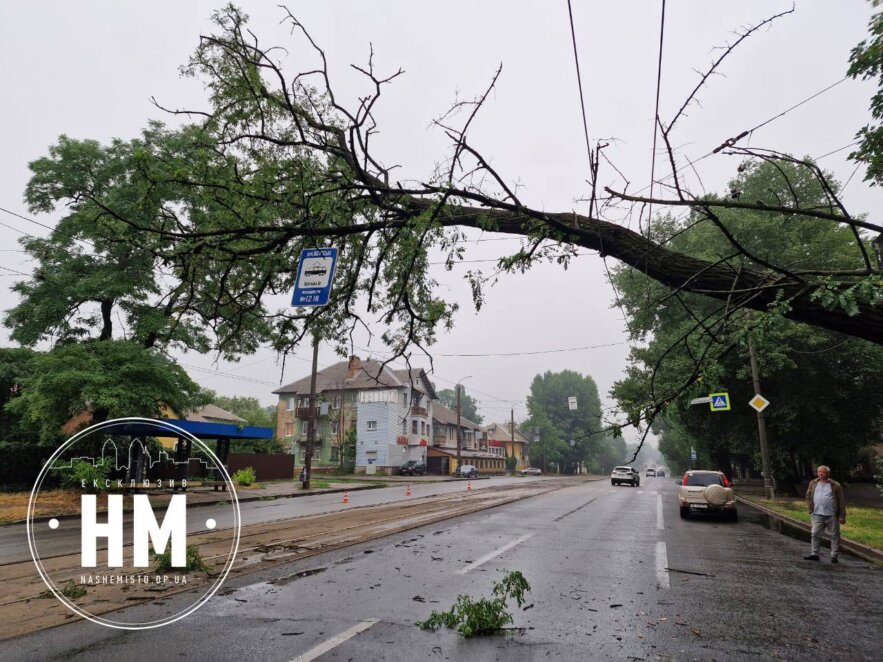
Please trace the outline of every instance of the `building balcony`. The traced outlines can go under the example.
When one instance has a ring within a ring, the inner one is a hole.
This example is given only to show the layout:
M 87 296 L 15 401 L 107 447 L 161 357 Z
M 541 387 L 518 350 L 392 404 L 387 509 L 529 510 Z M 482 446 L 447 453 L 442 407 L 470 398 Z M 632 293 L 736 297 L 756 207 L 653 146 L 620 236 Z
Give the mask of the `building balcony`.
M 311 407 L 297 407 L 295 410 L 295 414 L 296 418 L 305 420 L 309 420 L 311 416 L 311 412 L 317 411 L 317 407 L 309 408 Z
M 410 410 L 411 415 L 414 416 L 424 417 L 424 418 L 428 416 L 428 411 L 426 408 L 418 406 L 412 406 Z
M 432 438 L 432 446 L 445 446 L 448 441 L 447 437 L 443 435 L 437 435 Z M 455 443 L 452 441 L 452 446 Z

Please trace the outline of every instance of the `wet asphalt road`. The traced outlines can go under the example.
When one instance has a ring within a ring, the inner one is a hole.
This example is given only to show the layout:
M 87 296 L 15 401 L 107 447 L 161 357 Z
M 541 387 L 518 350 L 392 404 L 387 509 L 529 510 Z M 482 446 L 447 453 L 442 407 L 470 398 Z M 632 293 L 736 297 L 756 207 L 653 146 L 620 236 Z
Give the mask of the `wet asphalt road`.
M 53 659 L 121 660 L 144 656 L 201 660 L 292 660 L 325 644 L 321 660 L 362 660 L 711 659 L 878 659 L 883 621 L 883 569 L 847 555 L 836 565 L 801 561 L 808 544 L 770 530 L 760 517 L 743 508 L 738 524 L 703 518 L 679 519 L 673 480 L 646 478 L 640 488 L 612 487 L 606 480 L 569 488 L 233 580 L 198 612 L 168 627 L 140 632 L 115 631 L 81 622 L 0 643 L 0 659 L 44 660 Z M 464 640 L 452 631 L 422 632 L 412 622 L 450 605 L 459 593 L 485 597 L 503 569 L 521 569 L 532 586 L 526 610 L 513 609 L 515 630 L 505 635 Z M 174 597 L 134 608 L 144 617 L 168 613 L 183 599 Z
M 384 488 L 352 491 L 349 495 L 350 505 L 343 504 L 341 493 L 319 494 L 313 496 L 242 502 L 240 508 L 242 526 L 338 511 L 359 506 L 398 502 L 406 500 L 407 482 Z M 78 519 L 61 519 L 60 527 L 52 531 L 46 522 L 35 522 L 35 538 L 40 556 L 45 559 L 79 550 L 81 533 Z M 0 527 L 0 565 L 31 560 L 24 523 Z M 188 534 L 206 531 L 206 519 L 214 519 L 218 530 L 230 528 L 234 522 L 233 510 L 229 504 L 215 504 L 188 508 Z M 416 482 L 410 484 L 413 498 L 466 491 L 466 481 L 434 482 Z M 496 486 L 517 484 L 548 479 L 531 477 L 497 477 L 470 481 L 474 491 Z M 124 542 L 129 545 L 131 532 L 128 526 L 124 528 Z M 123 517 L 126 523 L 131 522 L 131 513 Z M 248 490 L 239 493 L 240 498 L 248 496 Z M 97 547 L 103 550 L 106 546 L 102 541 Z M 104 521 L 105 515 L 99 514 L 98 521 Z M 219 492 L 219 499 L 225 497 Z

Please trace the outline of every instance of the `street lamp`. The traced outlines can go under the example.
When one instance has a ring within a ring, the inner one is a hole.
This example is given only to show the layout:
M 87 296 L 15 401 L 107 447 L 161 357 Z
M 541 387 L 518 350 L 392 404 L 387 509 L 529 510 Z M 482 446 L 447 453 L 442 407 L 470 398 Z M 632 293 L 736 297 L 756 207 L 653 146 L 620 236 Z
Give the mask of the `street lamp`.
M 461 398 L 462 382 L 472 377 L 470 375 L 458 380 L 456 387 L 456 425 L 457 453 L 457 471 L 459 471 L 461 464 L 461 448 L 462 444 L 461 421 Z

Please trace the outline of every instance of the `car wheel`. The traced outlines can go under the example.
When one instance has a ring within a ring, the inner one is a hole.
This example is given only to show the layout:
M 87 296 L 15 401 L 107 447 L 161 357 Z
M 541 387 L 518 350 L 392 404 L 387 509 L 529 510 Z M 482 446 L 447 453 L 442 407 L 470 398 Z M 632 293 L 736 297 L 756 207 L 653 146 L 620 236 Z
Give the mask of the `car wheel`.
M 726 514 L 726 519 L 729 521 L 733 522 L 737 522 L 738 520 L 738 514 L 736 510 L 731 510 L 733 511 L 728 511 Z
M 685 507 L 681 506 L 679 510 L 680 510 L 680 517 L 683 519 L 687 519 L 689 515 L 689 507 Z
M 611 480 L 611 485 L 613 486 L 617 486 L 617 483 L 616 482 Z

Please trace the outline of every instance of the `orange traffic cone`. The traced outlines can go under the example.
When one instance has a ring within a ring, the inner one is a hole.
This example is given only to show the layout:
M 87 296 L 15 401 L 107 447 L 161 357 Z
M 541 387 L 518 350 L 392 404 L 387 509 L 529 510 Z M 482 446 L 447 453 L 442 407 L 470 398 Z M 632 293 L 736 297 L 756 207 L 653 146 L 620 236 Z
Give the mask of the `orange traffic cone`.
M 349 502 L 348 491 L 345 490 L 343 494 L 343 498 L 342 503 L 344 504 L 348 504 Z
M 409 497 L 412 495 L 410 486 L 408 483 L 406 491 L 406 496 Z
M 472 491 L 473 489 L 471 485 L 471 481 L 470 480 L 467 484 L 467 491 Z

